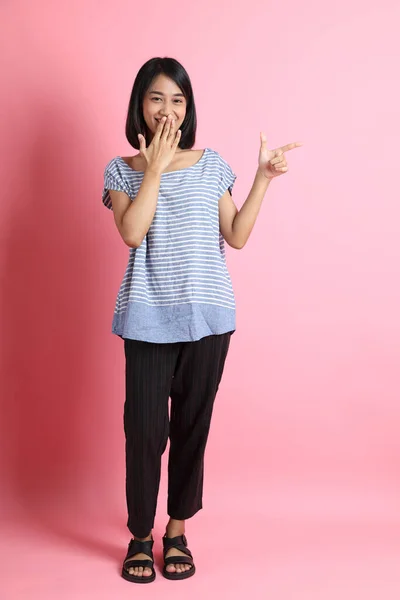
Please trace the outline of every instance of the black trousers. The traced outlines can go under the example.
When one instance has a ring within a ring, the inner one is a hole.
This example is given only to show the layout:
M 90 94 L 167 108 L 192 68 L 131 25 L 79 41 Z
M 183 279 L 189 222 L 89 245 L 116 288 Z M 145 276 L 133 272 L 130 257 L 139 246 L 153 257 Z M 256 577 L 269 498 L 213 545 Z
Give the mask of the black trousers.
M 126 443 L 126 490 L 128 514 L 127 526 L 134 536 L 145 537 L 153 530 L 160 481 L 161 461 L 169 436 L 170 444 L 168 467 L 168 514 L 172 519 L 183 520 L 191 517 L 202 508 L 204 456 L 210 425 L 214 401 L 222 375 L 232 332 L 224 334 L 205 337 L 198 341 L 167 344 L 158 344 L 125 339 L 124 344 L 126 363 L 126 397 L 124 407 L 124 427 Z M 170 416 L 168 408 L 169 397 L 171 401 Z

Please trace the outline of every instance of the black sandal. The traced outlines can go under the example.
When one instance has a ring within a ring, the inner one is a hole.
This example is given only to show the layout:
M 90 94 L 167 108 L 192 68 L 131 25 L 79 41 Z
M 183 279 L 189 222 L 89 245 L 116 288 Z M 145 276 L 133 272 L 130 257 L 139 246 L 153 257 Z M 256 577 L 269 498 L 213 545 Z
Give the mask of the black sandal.
M 128 546 L 128 550 L 124 560 L 121 574 L 124 579 L 131 582 L 140 583 L 149 583 L 155 581 L 156 573 L 154 569 L 154 561 L 152 549 L 153 548 L 154 540 L 144 541 L 144 542 L 137 540 L 131 539 Z M 129 568 L 135 568 L 137 567 L 150 568 L 153 573 L 149 576 L 138 576 L 129 573 Z M 127 560 L 131 557 L 139 553 L 143 553 L 149 556 L 149 560 L 137 560 L 139 559 Z
M 195 571 L 195 566 L 193 561 L 193 557 L 190 551 L 187 547 L 187 538 L 183 535 L 172 538 L 167 538 L 166 533 L 162 539 L 163 543 L 163 549 L 164 561 L 163 576 L 168 579 L 175 580 L 185 579 L 194 575 Z M 172 572 L 167 571 L 166 567 L 171 564 L 190 564 L 192 568 L 182 573 Z M 166 559 L 166 554 L 172 547 L 185 553 L 185 556 L 171 556 Z

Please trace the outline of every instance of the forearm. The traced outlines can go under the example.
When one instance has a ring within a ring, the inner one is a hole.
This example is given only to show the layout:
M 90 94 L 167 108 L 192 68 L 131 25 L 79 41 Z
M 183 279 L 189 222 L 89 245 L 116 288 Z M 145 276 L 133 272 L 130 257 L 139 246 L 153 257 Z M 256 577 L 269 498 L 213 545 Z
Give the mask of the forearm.
M 124 237 L 132 242 L 132 247 L 137 247 L 141 244 L 149 229 L 153 220 L 157 205 L 158 198 L 161 179 L 161 172 L 147 169 L 144 174 L 142 182 L 138 193 L 135 199 L 131 204 L 122 219 L 122 225 L 124 233 Z
M 241 208 L 235 216 L 232 226 L 232 232 L 235 245 L 239 248 L 243 247 L 247 241 L 253 228 L 261 207 L 262 202 L 271 180 L 265 177 L 261 172 L 257 171 L 251 190 L 246 200 Z

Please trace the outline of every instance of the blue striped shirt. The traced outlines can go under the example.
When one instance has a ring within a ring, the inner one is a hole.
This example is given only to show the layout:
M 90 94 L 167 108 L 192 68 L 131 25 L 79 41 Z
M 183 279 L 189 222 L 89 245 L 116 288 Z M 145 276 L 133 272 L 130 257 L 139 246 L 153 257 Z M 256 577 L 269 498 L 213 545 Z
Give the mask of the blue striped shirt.
M 156 211 L 151 225 L 141 245 L 137 248 L 130 248 L 128 264 L 118 292 L 112 325 L 112 332 L 120 337 L 156 343 L 168 343 L 197 340 L 208 335 L 227 333 L 235 330 L 235 299 L 225 257 L 225 243 L 219 229 L 219 199 L 228 188 L 231 193 L 236 176 L 226 161 L 214 150 L 206 148 L 198 162 L 190 167 L 162 174 Z M 103 204 L 112 211 L 112 205 L 109 190 L 124 191 L 134 202 L 143 178 L 143 172 L 134 170 L 118 155 L 107 164 L 104 174 Z

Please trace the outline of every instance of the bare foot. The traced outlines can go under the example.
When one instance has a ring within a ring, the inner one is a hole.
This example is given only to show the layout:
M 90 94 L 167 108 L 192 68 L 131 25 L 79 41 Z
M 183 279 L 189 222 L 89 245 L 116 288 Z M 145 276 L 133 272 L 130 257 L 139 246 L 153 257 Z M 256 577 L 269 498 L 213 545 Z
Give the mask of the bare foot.
M 177 556 L 177 562 L 173 564 L 167 565 L 166 570 L 171 573 L 182 573 L 189 570 L 193 567 L 189 564 L 179 563 L 179 556 L 188 556 L 183 552 L 175 548 L 171 548 L 166 554 L 166 558 L 173 557 Z M 173 538 L 185 534 L 185 522 L 176 520 L 170 519 L 166 529 L 166 534 L 168 538 Z
M 152 571 L 149 567 L 142 568 L 144 567 L 128 567 L 130 560 L 151 560 L 151 557 L 143 553 L 139 553 L 134 555 L 125 561 L 124 565 L 130 575 L 142 577 L 147 577 L 152 575 Z M 149 541 L 153 540 L 151 532 L 148 537 L 144 538 L 133 537 L 139 541 Z

